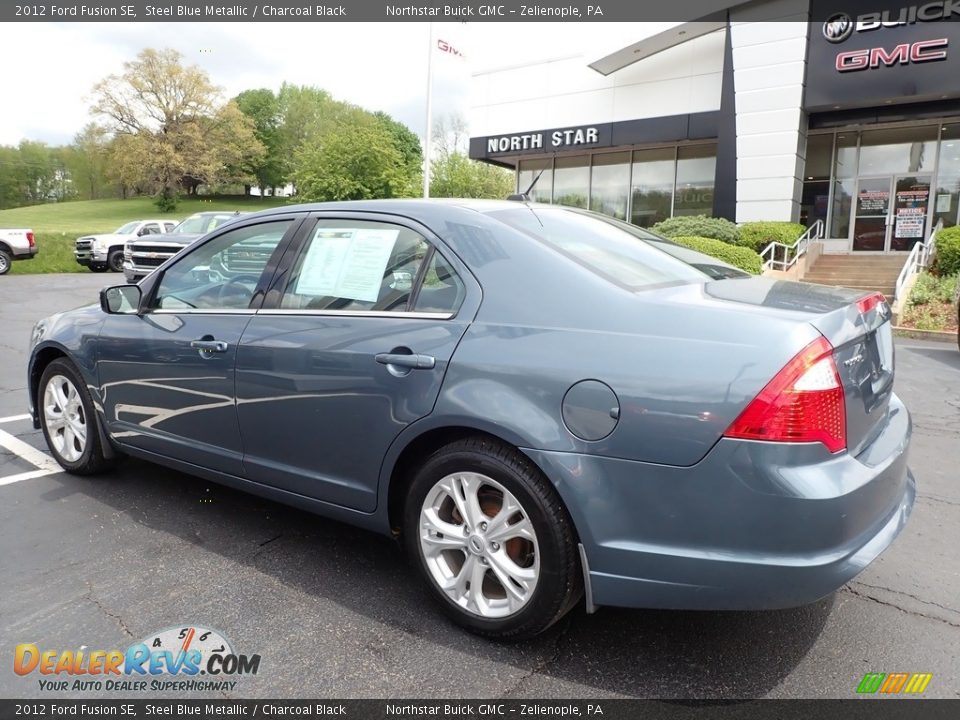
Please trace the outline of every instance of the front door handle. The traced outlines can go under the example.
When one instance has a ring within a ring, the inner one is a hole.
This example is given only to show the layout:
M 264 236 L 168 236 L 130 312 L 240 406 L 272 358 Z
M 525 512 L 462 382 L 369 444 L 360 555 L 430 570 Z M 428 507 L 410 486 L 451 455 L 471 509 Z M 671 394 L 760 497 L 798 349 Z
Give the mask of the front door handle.
M 203 339 L 191 341 L 190 346 L 193 348 L 205 353 L 222 353 L 227 351 L 228 347 L 228 343 L 221 341 Z
M 390 366 L 414 369 L 434 369 L 436 362 L 435 357 L 426 355 L 418 354 L 380 353 L 375 356 L 375 359 L 378 363 Z

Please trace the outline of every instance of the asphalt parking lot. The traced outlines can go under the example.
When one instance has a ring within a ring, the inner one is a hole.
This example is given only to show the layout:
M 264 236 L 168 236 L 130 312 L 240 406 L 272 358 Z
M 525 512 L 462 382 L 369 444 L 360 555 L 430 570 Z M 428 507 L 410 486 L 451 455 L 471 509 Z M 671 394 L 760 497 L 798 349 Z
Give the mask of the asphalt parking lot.
M 238 652 L 261 654 L 260 672 L 217 697 L 562 698 L 654 697 L 658 698 L 851 697 L 865 672 L 932 672 L 927 697 L 960 697 L 960 354 L 955 345 L 898 339 L 896 389 L 914 415 L 911 464 L 920 490 L 912 518 L 899 540 L 857 579 L 829 598 L 804 608 L 764 613 L 702 613 L 603 609 L 589 617 L 580 608 L 536 642 L 499 645 L 464 634 L 436 612 L 398 548 L 389 540 L 133 459 L 109 475 L 85 480 L 54 471 L 45 457 L 43 437 L 22 415 L 26 412 L 25 369 L 29 331 L 37 318 L 95 300 L 98 288 L 123 279 L 116 275 L 0 277 L 0 628 L 0 697 L 43 697 L 35 677 L 17 677 L 10 668 L 14 645 L 27 642 L 58 649 L 120 649 L 165 627 L 193 625 L 222 630 Z M 117 697 L 117 693 L 57 693 L 55 697 Z

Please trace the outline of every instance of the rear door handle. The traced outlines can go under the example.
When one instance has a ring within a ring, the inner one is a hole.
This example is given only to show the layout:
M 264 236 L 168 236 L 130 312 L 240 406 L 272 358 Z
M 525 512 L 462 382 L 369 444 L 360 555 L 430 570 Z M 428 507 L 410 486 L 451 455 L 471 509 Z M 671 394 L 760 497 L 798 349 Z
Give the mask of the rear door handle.
M 190 343 L 191 348 L 199 350 L 202 352 L 219 353 L 227 352 L 228 347 L 228 343 L 223 341 L 209 340 L 195 340 Z
M 435 357 L 421 354 L 410 354 L 380 353 L 375 356 L 375 360 L 379 363 L 396 367 L 401 367 L 413 369 L 434 369 L 436 361 Z

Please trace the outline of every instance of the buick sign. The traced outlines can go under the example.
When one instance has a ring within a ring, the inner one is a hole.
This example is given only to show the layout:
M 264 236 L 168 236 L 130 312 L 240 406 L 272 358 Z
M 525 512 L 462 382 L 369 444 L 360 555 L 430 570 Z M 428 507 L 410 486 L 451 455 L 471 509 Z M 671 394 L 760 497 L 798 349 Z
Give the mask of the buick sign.
M 855 24 L 851 17 L 845 13 L 838 13 L 831 16 L 827 21 L 823 23 L 822 30 L 824 38 L 831 43 L 840 43 L 847 39 L 853 32 Z

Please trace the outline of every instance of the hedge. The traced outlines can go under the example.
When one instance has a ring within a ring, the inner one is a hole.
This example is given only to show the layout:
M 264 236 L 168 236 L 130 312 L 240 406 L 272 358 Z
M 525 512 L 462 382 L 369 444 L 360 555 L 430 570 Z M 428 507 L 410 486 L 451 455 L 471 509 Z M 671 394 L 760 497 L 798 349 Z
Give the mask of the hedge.
M 936 235 L 936 270 L 940 276 L 949 276 L 960 272 L 960 225 L 940 230 Z
M 805 227 L 798 223 L 782 221 L 756 221 L 743 223 L 740 227 L 739 245 L 751 248 L 755 251 L 760 252 L 771 242 L 778 242 L 791 245 L 806 231 Z
M 683 236 L 671 238 L 673 242 L 688 248 L 716 258 L 754 275 L 760 274 L 762 270 L 762 262 L 760 256 L 752 250 L 746 247 L 731 245 L 713 238 L 693 236 Z
M 703 215 L 695 216 L 676 216 L 657 223 L 650 230 L 671 239 L 675 239 L 679 237 L 698 237 L 719 240 L 729 244 L 737 244 L 740 236 L 740 230 L 736 224 L 723 218 L 714 218 Z

